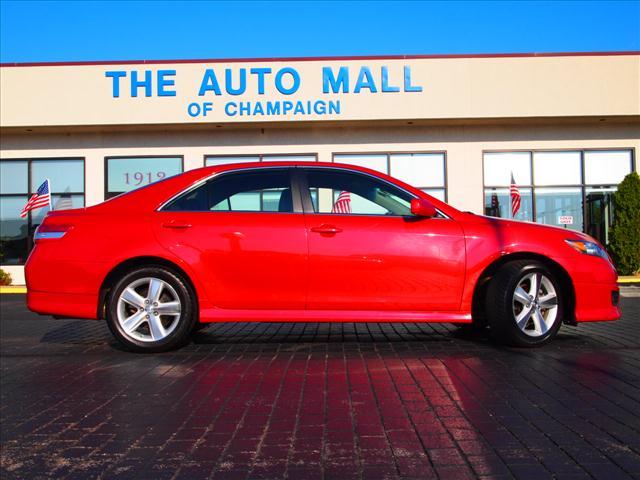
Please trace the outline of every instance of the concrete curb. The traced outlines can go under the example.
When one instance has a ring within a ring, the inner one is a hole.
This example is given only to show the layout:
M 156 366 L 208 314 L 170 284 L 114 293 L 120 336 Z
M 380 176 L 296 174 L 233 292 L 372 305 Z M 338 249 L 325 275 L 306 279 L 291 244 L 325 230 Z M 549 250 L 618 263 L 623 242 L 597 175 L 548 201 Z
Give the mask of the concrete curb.
M 635 284 L 640 285 L 640 276 L 620 276 L 618 279 L 618 284 L 623 285 L 630 285 Z
M 20 293 L 24 293 L 28 292 L 26 286 L 15 286 L 11 285 L 13 286 L 0 286 L 0 294 L 7 294 L 11 293 L 13 294 Z

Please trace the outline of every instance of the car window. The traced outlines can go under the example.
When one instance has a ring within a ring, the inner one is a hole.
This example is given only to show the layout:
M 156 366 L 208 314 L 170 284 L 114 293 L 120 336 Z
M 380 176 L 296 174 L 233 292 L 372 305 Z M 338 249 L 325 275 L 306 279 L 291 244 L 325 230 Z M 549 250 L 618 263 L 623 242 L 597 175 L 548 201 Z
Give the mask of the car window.
M 307 169 L 309 192 L 315 213 L 332 214 L 383 215 L 393 215 L 404 216 L 411 215 L 411 195 L 387 183 L 364 174 L 334 170 Z
M 288 170 L 273 170 L 269 169 L 264 171 L 239 172 L 224 174 L 214 178 L 203 185 L 186 193 L 167 205 L 164 210 L 173 211 L 226 211 L 249 212 L 293 212 L 292 198 Z

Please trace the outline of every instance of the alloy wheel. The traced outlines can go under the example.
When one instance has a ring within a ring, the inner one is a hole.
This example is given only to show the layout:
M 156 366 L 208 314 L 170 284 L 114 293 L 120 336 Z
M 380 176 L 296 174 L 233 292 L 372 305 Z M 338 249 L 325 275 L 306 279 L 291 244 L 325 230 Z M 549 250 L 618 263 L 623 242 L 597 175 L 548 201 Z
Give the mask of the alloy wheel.
M 178 325 L 182 310 L 180 299 L 175 289 L 168 283 L 161 279 L 153 277 L 145 277 L 133 281 L 123 289 L 118 298 L 117 307 L 117 320 L 121 327 L 124 334 L 133 339 L 143 342 L 156 342 L 164 339 L 170 335 Z
M 533 272 L 522 277 L 514 290 L 512 304 L 514 318 L 517 326 L 523 333 L 531 337 L 541 337 L 551 330 L 558 318 L 558 298 L 556 290 L 550 279 L 541 272 Z

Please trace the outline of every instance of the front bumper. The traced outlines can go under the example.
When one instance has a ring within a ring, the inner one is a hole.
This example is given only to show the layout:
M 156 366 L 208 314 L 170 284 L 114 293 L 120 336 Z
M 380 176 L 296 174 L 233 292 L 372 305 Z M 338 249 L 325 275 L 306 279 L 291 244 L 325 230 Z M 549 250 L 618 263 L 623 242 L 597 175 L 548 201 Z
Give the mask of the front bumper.
M 575 318 L 577 322 L 604 321 L 618 320 L 621 316 L 621 310 L 619 304 L 619 288 L 617 283 L 574 283 L 576 298 Z

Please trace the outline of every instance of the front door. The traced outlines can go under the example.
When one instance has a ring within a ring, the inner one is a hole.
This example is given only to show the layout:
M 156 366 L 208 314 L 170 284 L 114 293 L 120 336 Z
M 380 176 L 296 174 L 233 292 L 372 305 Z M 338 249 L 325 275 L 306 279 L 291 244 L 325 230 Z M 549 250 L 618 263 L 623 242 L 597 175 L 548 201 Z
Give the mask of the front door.
M 161 244 L 190 265 L 205 288 L 207 297 L 215 307 L 229 309 L 304 309 L 306 290 L 307 241 L 304 220 L 299 200 L 291 192 L 290 169 L 276 168 L 264 168 L 239 172 L 224 173 L 178 198 L 161 211 L 155 228 Z
M 441 311 L 454 311 L 459 309 L 465 273 L 465 243 L 462 230 L 456 222 L 442 216 L 428 219 L 415 217 L 410 212 L 411 194 L 369 175 L 331 168 L 310 167 L 302 169 L 306 172 L 306 223 L 309 241 L 309 276 L 308 309 L 332 310 Z

